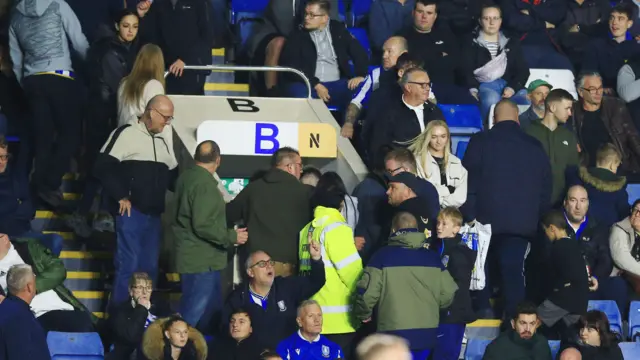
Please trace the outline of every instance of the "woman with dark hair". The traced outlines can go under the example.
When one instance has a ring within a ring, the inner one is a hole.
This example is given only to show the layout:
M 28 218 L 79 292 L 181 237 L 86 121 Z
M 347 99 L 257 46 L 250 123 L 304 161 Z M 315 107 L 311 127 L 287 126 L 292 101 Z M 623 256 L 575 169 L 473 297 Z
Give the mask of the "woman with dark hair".
M 577 325 L 578 329 L 578 338 L 573 340 L 568 341 L 563 345 L 558 357 L 561 360 L 623 360 L 623 355 L 618 343 L 616 336 L 610 330 L 610 323 L 605 313 L 593 309 L 581 317 Z
M 178 315 L 174 315 L 168 318 L 158 320 L 149 326 L 144 335 L 142 348 L 145 357 L 149 360 L 206 360 L 208 351 L 206 341 L 200 332 L 188 325 L 184 319 Z
M 342 215 L 345 219 L 349 227 L 354 230 L 359 218 L 358 205 L 358 198 L 349 195 L 342 179 L 336 172 L 330 171 L 321 175 L 316 186 L 316 190 L 311 202 L 313 210 L 318 204 L 316 201 L 320 200 L 316 197 L 329 191 L 341 194 L 344 203 L 340 211 Z

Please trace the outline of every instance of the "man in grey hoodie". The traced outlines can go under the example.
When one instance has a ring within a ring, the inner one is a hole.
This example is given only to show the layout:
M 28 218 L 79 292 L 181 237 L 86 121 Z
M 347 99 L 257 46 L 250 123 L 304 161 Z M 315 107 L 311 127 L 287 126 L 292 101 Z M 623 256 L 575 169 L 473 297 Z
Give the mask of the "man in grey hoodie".
M 19 0 L 12 14 L 9 31 L 9 47 L 14 73 L 24 89 L 29 102 L 30 117 L 35 147 L 35 171 L 33 177 L 33 184 L 40 198 L 55 208 L 61 206 L 63 199 L 59 187 L 70 160 L 79 145 L 81 137 L 82 105 L 82 91 L 80 82 L 75 80 L 68 41 L 83 60 L 89 47 L 88 41 L 82 32 L 80 23 L 74 12 L 64 0 Z

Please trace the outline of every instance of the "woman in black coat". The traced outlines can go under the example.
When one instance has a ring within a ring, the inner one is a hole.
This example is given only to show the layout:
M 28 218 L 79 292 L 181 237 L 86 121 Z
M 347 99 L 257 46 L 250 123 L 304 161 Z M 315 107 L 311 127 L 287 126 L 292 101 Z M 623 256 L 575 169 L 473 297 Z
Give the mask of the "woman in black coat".
M 561 346 L 558 357 L 559 360 L 566 360 L 575 359 L 579 352 L 582 360 L 624 360 L 623 355 L 616 338 L 614 334 L 610 332 L 610 325 L 607 316 L 601 311 L 593 310 L 583 315 L 577 325 L 575 338 L 564 340 Z

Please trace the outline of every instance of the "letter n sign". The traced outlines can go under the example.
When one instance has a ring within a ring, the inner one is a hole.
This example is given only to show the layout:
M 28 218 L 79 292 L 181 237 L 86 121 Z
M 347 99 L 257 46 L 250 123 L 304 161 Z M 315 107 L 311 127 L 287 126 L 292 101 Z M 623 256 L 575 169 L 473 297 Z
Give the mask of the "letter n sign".
M 270 155 L 272 154 L 281 147 L 277 138 L 279 132 L 278 128 L 275 124 L 265 123 L 256 123 L 255 132 L 255 145 L 254 154 Z M 269 146 L 268 144 L 272 144 Z

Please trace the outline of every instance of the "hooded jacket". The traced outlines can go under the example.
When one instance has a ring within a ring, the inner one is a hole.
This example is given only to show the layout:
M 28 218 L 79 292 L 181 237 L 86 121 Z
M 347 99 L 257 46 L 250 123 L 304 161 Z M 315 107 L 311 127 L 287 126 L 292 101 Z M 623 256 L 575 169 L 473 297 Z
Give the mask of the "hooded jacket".
M 235 223 L 242 219 L 247 226 L 249 234 L 249 240 L 245 246 L 248 253 L 261 250 L 269 254 L 273 260 L 285 263 L 298 264 L 298 233 L 312 218 L 310 201 L 310 192 L 312 188 L 306 186 L 292 175 L 282 170 L 275 168 L 268 172 L 261 178 L 248 184 L 226 208 L 228 222 Z
M 144 334 L 143 339 L 142 348 L 144 356 L 149 360 L 172 360 L 171 355 L 171 349 L 170 345 L 166 339 L 162 328 L 164 324 L 168 319 L 164 318 L 157 320 L 148 327 Z M 189 326 L 189 339 L 186 346 L 182 350 L 179 360 L 203 360 L 207 359 L 208 350 L 206 341 L 202 334 L 193 327 Z
M 16 79 L 21 82 L 24 77 L 39 73 L 60 70 L 73 71 L 69 46 L 69 40 L 75 51 L 84 59 L 89 48 L 89 44 L 83 32 L 79 21 L 74 12 L 64 0 L 23 0 L 18 2 L 12 13 L 9 35 L 10 54 Z
M 501 333 L 497 338 L 488 345 L 483 356 L 482 360 L 551 360 L 552 356 L 550 348 L 546 338 L 542 335 L 538 333 L 534 334 L 531 339 L 523 339 L 511 328 L 506 331 Z
M 428 151 L 423 154 L 416 154 L 417 170 L 417 175 L 422 178 L 428 181 L 434 186 L 438 193 L 441 208 L 452 206 L 458 208 L 465 203 L 467 195 L 467 180 L 468 174 L 466 170 L 462 165 L 460 159 L 454 155 L 450 153 L 447 158 L 446 171 L 446 185 L 441 183 L 441 168 L 431 154 Z M 454 187 L 454 192 L 450 191 L 449 187 Z
M 629 211 L 628 194 L 626 191 L 627 184 L 626 177 L 617 175 L 606 169 L 594 167 L 590 168 L 582 167 L 573 169 L 567 173 L 567 188 L 574 185 L 583 185 L 587 191 L 590 205 L 589 210 L 590 215 L 597 219 L 600 224 L 609 227 L 622 220 L 627 216 Z
M 389 245 L 377 251 L 371 259 L 357 285 L 357 293 L 352 314 L 361 321 L 371 318 L 375 306 L 377 309 L 377 331 L 401 336 L 409 342 L 412 350 L 430 349 L 435 348 L 440 311 L 451 305 L 458 287 L 450 274 L 443 265 L 437 252 L 424 248 L 425 239 L 424 234 L 415 229 L 404 229 L 393 235 L 389 240 Z
M 472 250 L 463 242 L 460 234 L 457 234 L 454 238 L 440 239 L 437 251 L 439 252 L 443 266 L 448 270 L 458 287 L 451 306 L 440 313 L 440 322 L 451 324 L 464 324 L 474 322 L 477 318 L 473 309 L 471 295 L 469 290 L 472 274 L 477 256 L 477 251 Z
M 215 355 L 208 357 L 217 360 L 246 360 L 259 359 L 261 353 L 267 348 L 262 345 L 258 335 L 251 334 L 249 337 L 239 342 L 237 341 L 227 334 L 217 338 L 213 348 L 215 351 Z

